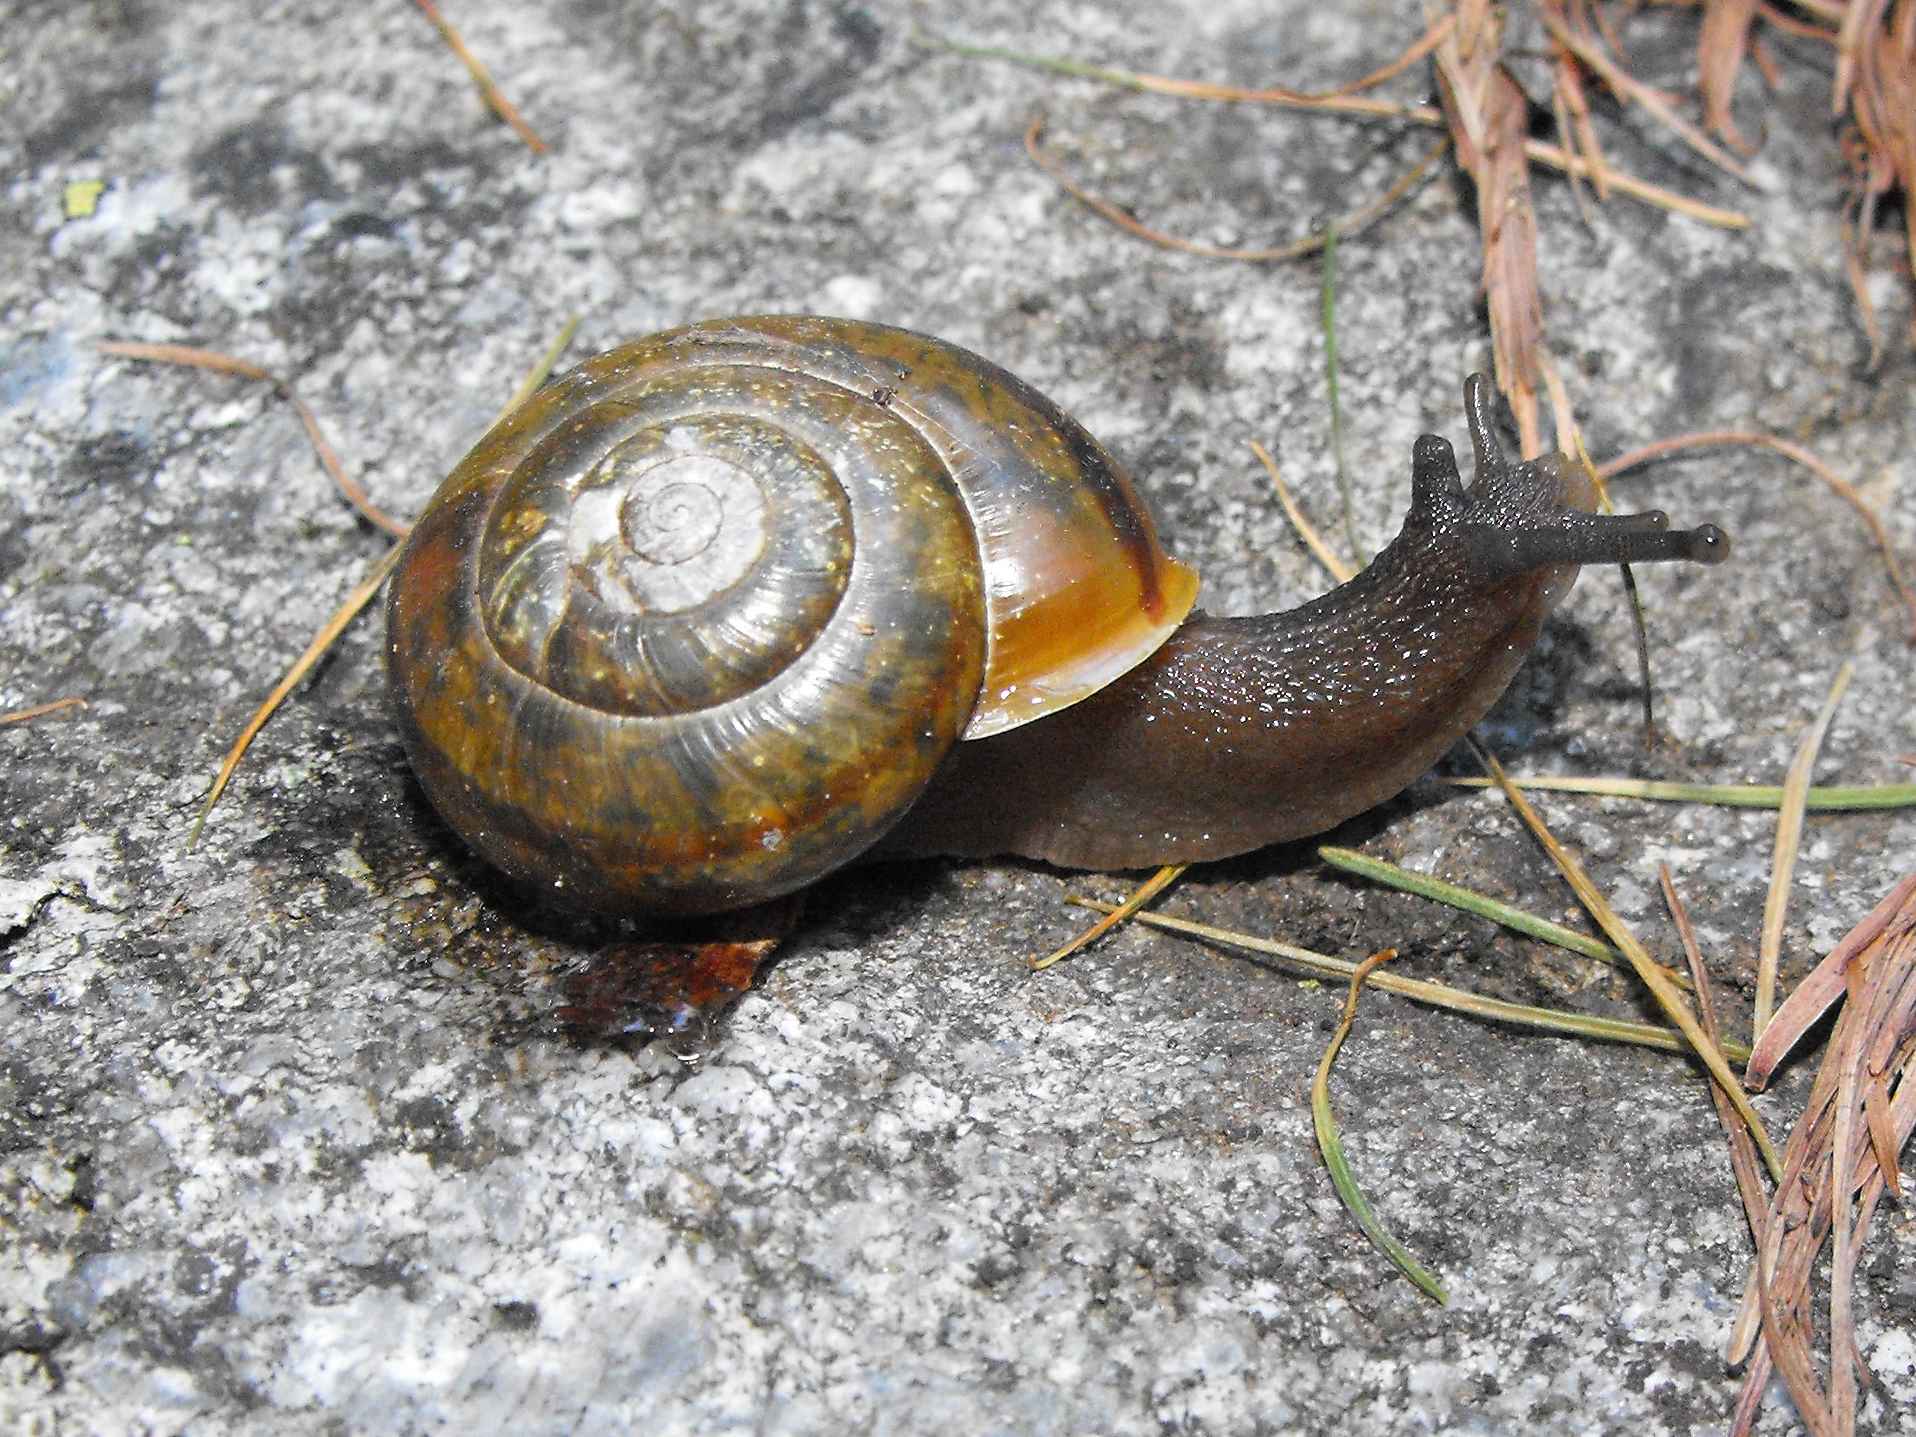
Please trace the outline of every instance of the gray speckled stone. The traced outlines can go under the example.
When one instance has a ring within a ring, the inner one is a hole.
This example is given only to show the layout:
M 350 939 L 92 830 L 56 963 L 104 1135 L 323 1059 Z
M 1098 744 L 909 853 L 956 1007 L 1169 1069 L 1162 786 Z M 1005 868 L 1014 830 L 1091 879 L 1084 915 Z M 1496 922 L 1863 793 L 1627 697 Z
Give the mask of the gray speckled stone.
M 913 27 L 1172 73 L 1313 85 L 1357 74 L 1411 36 L 1415 6 L 878 4 L 456 4 L 452 15 L 555 149 L 536 160 L 496 123 L 411 6 L 1 2 L 8 211 L 0 249 L 0 709 L 82 692 L 90 709 L 0 731 L 0 1424 L 34 1433 L 1541 1431 L 1719 1431 L 1736 1387 L 1719 1360 L 1748 1248 L 1706 1093 L 1688 1066 L 1656 1056 L 1525 1036 L 1371 997 L 1335 1082 L 1353 1161 L 1390 1223 L 1452 1286 L 1442 1311 L 1393 1278 L 1337 1207 L 1312 1150 L 1306 1088 L 1339 994 L 1137 931 L 1037 980 L 1022 965 L 1072 927 L 1064 892 L 1113 886 L 1014 864 L 863 869 L 825 885 L 798 936 L 701 1065 L 562 1042 L 539 1017 L 590 940 L 504 892 L 424 810 L 386 714 L 375 627 L 362 624 L 267 732 L 195 852 L 182 837 L 236 725 L 384 544 L 330 494 L 289 411 L 261 385 L 98 359 L 101 337 L 209 343 L 290 375 L 380 499 L 413 513 L 571 312 L 588 348 L 708 314 L 787 309 L 845 312 L 945 334 L 1031 379 L 1130 461 L 1215 610 L 1294 602 L 1318 587 L 1245 447 L 1265 438 L 1316 513 L 1333 513 L 1314 267 L 1244 268 L 1150 250 L 1085 215 L 1024 161 L 1018 135 L 1040 107 L 1075 168 L 1161 225 L 1218 242 L 1278 241 L 1381 190 L 1429 141 L 1384 127 L 1117 93 L 914 48 Z M 1604 125 L 1617 163 L 1756 216 L 1734 236 L 1614 200 L 1583 230 L 1561 184 L 1537 185 L 1556 348 L 1598 453 L 1687 429 L 1749 423 L 1805 438 L 1879 504 L 1905 556 L 1916 549 L 1910 355 L 1869 376 L 1842 269 L 1820 56 L 1782 41 L 1783 93 L 1745 95 L 1744 127 L 1768 140 L 1752 191 L 1705 171 L 1638 122 Z M 1642 753 L 1623 600 L 1613 577 L 1588 576 L 1485 732 L 1521 768 L 1774 780 L 1842 654 L 1860 666 L 1819 773 L 1886 782 L 1916 745 L 1900 619 L 1860 530 L 1843 506 L 1771 457 L 1699 456 L 1631 481 L 1623 497 L 1733 529 L 1738 561 L 1717 571 L 1642 573 L 1671 749 Z M 1364 539 L 1395 529 L 1419 430 L 1461 438 L 1460 377 L 1487 362 L 1470 208 L 1441 180 L 1341 253 L 1342 382 Z M 1353 954 L 1395 942 L 1402 971 L 1618 1013 L 1641 1010 L 1628 982 L 1328 875 L 1302 845 L 1196 874 L 1169 906 Z M 1676 869 L 1731 999 L 1747 1002 L 1770 819 L 1552 799 L 1543 804 L 1660 947 L 1654 862 Z M 1498 806 L 1427 784 L 1339 835 L 1376 853 L 1560 910 L 1570 901 Z M 1787 941 L 1794 976 L 1907 868 L 1916 818 L 1812 818 Z M 1863 1268 L 1861 1344 L 1882 1384 L 1864 1403 L 1871 1431 L 1916 1431 L 1910 1223 L 1886 1210 Z M 1688 21 L 1659 13 L 1638 30 L 1638 69 L 1673 88 L 1689 84 Z M 62 218 L 64 183 L 109 182 L 95 216 Z M 1763 1103 L 1781 1126 L 1804 1090 L 1800 1072 Z M 1885 323 L 1906 323 L 1908 291 L 1884 279 Z

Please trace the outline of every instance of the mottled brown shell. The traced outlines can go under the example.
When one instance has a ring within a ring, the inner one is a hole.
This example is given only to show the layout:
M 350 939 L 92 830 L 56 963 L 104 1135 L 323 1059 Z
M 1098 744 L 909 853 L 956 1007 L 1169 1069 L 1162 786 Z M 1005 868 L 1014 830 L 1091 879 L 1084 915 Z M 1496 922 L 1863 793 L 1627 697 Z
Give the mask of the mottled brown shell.
M 1023 383 L 973 354 L 914 333 L 847 320 L 776 317 L 711 322 L 659 335 L 594 358 L 546 388 L 491 431 L 444 483 L 413 532 L 392 587 L 388 654 L 401 731 L 425 792 L 477 851 L 507 872 L 613 910 L 704 913 L 797 890 L 870 847 L 910 808 L 956 740 L 997 733 L 1078 702 L 1146 659 L 1189 612 L 1197 579 L 1162 552 L 1147 514 L 1121 469 L 1080 426 Z

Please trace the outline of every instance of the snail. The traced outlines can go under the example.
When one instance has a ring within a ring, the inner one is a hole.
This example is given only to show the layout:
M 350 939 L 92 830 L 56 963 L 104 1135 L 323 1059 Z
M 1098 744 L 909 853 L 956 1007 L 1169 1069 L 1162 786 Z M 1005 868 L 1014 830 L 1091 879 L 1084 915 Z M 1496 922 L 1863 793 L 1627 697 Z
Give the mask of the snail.
M 788 895 L 860 856 L 1020 854 L 1066 867 L 1112 869 L 1220 858 L 1328 829 L 1402 791 L 1491 707 L 1583 563 L 1723 559 L 1729 542 L 1715 526 L 1673 531 L 1661 513 L 1597 517 L 1585 473 L 1558 454 L 1512 464 L 1494 438 L 1489 385 L 1472 375 L 1464 396 L 1478 479 L 1465 490 L 1449 443 L 1427 434 L 1413 446 L 1413 500 L 1400 535 L 1349 583 L 1296 609 L 1260 617 L 1216 618 L 1193 609 L 1197 576 L 1165 552 L 1129 477 L 1083 428 L 1020 380 L 966 350 L 908 331 L 832 318 L 760 317 L 700 323 L 588 359 L 501 421 L 447 478 L 409 538 L 389 598 L 389 667 L 403 741 L 426 795 L 467 842 L 500 870 L 590 908 L 626 914 L 714 914 Z

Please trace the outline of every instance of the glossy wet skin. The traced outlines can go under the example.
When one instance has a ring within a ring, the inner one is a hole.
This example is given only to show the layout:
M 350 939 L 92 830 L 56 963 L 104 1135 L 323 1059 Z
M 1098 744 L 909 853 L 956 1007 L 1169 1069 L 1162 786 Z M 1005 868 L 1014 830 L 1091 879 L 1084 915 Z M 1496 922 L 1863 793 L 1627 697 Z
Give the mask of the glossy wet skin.
M 1599 518 L 1586 512 L 1595 499 L 1586 477 L 1558 454 L 1512 466 L 1495 443 L 1487 384 L 1475 375 L 1465 394 L 1479 481 L 1465 492 L 1449 444 L 1428 434 L 1415 447 L 1412 508 L 1398 537 L 1349 583 L 1295 610 L 1251 618 L 1213 618 L 1197 612 L 1154 656 L 1099 694 L 1040 724 L 956 750 L 884 849 L 897 855 L 1015 853 L 1071 867 L 1122 868 L 1216 859 L 1325 830 L 1396 795 L 1419 776 L 1493 706 L 1533 646 L 1548 613 L 1574 582 L 1579 562 L 1679 559 L 1715 563 L 1728 553 L 1718 530 L 1670 531 L 1659 514 Z
M 1715 528 L 1671 532 L 1660 514 L 1613 517 L 1589 515 L 1595 496 L 1583 473 L 1558 454 L 1513 466 L 1494 440 L 1487 383 L 1474 375 L 1465 397 L 1479 479 L 1465 492 L 1449 444 L 1423 435 L 1413 455 L 1413 506 L 1398 537 L 1349 583 L 1295 610 L 1251 618 L 1213 618 L 1197 612 L 1154 656 L 1101 693 L 1038 725 L 957 749 L 884 848 L 897 855 L 1015 853 L 1071 867 L 1124 868 L 1215 859 L 1323 831 L 1390 798 L 1414 781 L 1493 706 L 1533 646 L 1548 613 L 1575 581 L 1578 563 L 1672 559 L 1715 562 L 1727 555 L 1727 541 Z
M 896 853 L 1020 854 L 1071 867 L 1121 868 L 1218 858 L 1322 831 L 1393 796 L 1422 773 L 1490 708 L 1526 656 L 1565 576 L 1556 568 L 1481 583 L 1440 533 L 1427 532 L 1415 516 L 1403 535 L 1351 583 L 1295 610 L 1246 619 L 1195 615 L 1151 658 L 1106 690 L 1039 725 L 958 748 L 886 848 Z M 990 797 L 1016 793 L 1016 805 Z

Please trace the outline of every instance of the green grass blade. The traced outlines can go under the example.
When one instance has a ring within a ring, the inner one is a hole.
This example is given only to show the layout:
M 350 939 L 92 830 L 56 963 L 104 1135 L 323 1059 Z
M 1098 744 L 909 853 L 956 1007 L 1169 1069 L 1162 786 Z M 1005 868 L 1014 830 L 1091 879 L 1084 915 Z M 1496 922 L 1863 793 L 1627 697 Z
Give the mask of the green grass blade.
M 1783 799 L 1782 785 L 1709 785 L 1624 779 L 1523 777 L 1511 780 L 1523 790 L 1590 794 L 1664 802 L 1692 802 L 1732 807 L 1777 808 Z M 1813 811 L 1848 811 L 1886 809 L 1916 806 L 1916 784 L 1813 787 L 1807 791 L 1806 807 Z M 1485 788 L 1495 786 L 1488 778 L 1459 777 L 1445 780 L 1455 786 Z
M 1341 1020 L 1319 1064 L 1312 1088 L 1312 1117 L 1319 1148 L 1334 1187 L 1361 1230 L 1421 1290 L 1441 1305 L 1447 1304 L 1447 1295 L 1439 1280 L 1385 1229 L 1357 1183 L 1344 1151 L 1330 1103 L 1329 1079 L 1335 1059 L 1354 1022 L 1360 989 L 1366 979 L 1374 977 L 1372 970 L 1395 953 L 1388 950 L 1356 967 Z

